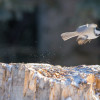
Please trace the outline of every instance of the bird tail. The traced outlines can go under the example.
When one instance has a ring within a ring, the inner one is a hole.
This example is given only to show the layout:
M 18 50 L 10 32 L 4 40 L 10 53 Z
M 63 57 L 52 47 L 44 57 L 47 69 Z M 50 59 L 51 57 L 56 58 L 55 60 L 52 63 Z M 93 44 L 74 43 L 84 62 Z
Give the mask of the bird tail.
M 62 33 L 61 36 L 64 41 L 65 41 L 71 38 L 78 36 L 78 33 L 76 32 L 64 32 L 66 33 Z

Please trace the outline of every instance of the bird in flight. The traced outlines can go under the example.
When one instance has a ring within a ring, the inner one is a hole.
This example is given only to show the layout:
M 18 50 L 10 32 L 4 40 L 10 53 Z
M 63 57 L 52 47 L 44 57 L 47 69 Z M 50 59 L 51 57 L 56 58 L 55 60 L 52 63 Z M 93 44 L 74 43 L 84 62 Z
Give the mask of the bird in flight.
M 97 27 L 97 24 L 88 24 L 80 26 L 75 30 L 77 31 L 71 32 L 66 32 L 61 34 L 62 39 L 65 41 L 71 38 L 76 37 L 77 37 L 77 41 L 79 45 L 81 45 L 91 41 L 93 39 L 95 39 L 100 36 L 100 28 Z

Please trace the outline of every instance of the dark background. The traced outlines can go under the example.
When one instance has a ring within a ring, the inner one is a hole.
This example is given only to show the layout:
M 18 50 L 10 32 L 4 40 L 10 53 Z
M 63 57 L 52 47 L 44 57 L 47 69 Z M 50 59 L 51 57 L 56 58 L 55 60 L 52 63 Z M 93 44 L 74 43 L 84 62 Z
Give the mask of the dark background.
M 35 62 L 42 63 L 48 63 L 56 65 L 63 65 L 69 66 L 73 65 L 90 64 L 100 64 L 100 38 L 94 40 L 87 44 L 80 46 L 77 43 L 75 38 L 69 40 L 65 42 L 61 39 L 61 36 L 60 36 L 62 32 L 70 31 L 74 31 L 79 25 L 81 25 L 89 23 L 96 23 L 100 28 L 100 0 L 1 0 L 0 3 L 0 62 L 12 63 L 16 62 L 20 63 L 24 62 L 25 63 L 37 63 Z

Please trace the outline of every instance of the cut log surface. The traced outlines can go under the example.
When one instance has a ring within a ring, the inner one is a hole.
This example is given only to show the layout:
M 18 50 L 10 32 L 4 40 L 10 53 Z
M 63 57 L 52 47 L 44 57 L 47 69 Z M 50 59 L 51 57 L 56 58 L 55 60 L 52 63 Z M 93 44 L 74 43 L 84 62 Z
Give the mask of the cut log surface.
M 26 64 L 18 63 L 14 63 L 8 64 L 4 63 L 0 63 L 0 100 L 100 100 L 100 66 L 98 65 L 83 65 L 71 67 L 62 67 L 58 65 L 56 66 L 48 64 L 30 63 Z

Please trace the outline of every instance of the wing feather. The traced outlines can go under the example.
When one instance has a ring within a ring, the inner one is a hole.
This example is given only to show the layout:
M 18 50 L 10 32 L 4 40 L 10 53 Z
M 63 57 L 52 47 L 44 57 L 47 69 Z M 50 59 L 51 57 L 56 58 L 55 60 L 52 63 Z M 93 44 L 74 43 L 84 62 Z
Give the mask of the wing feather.
M 76 31 L 79 32 L 83 32 L 87 30 L 88 29 L 88 25 L 81 25 L 83 26 L 79 26 Z

